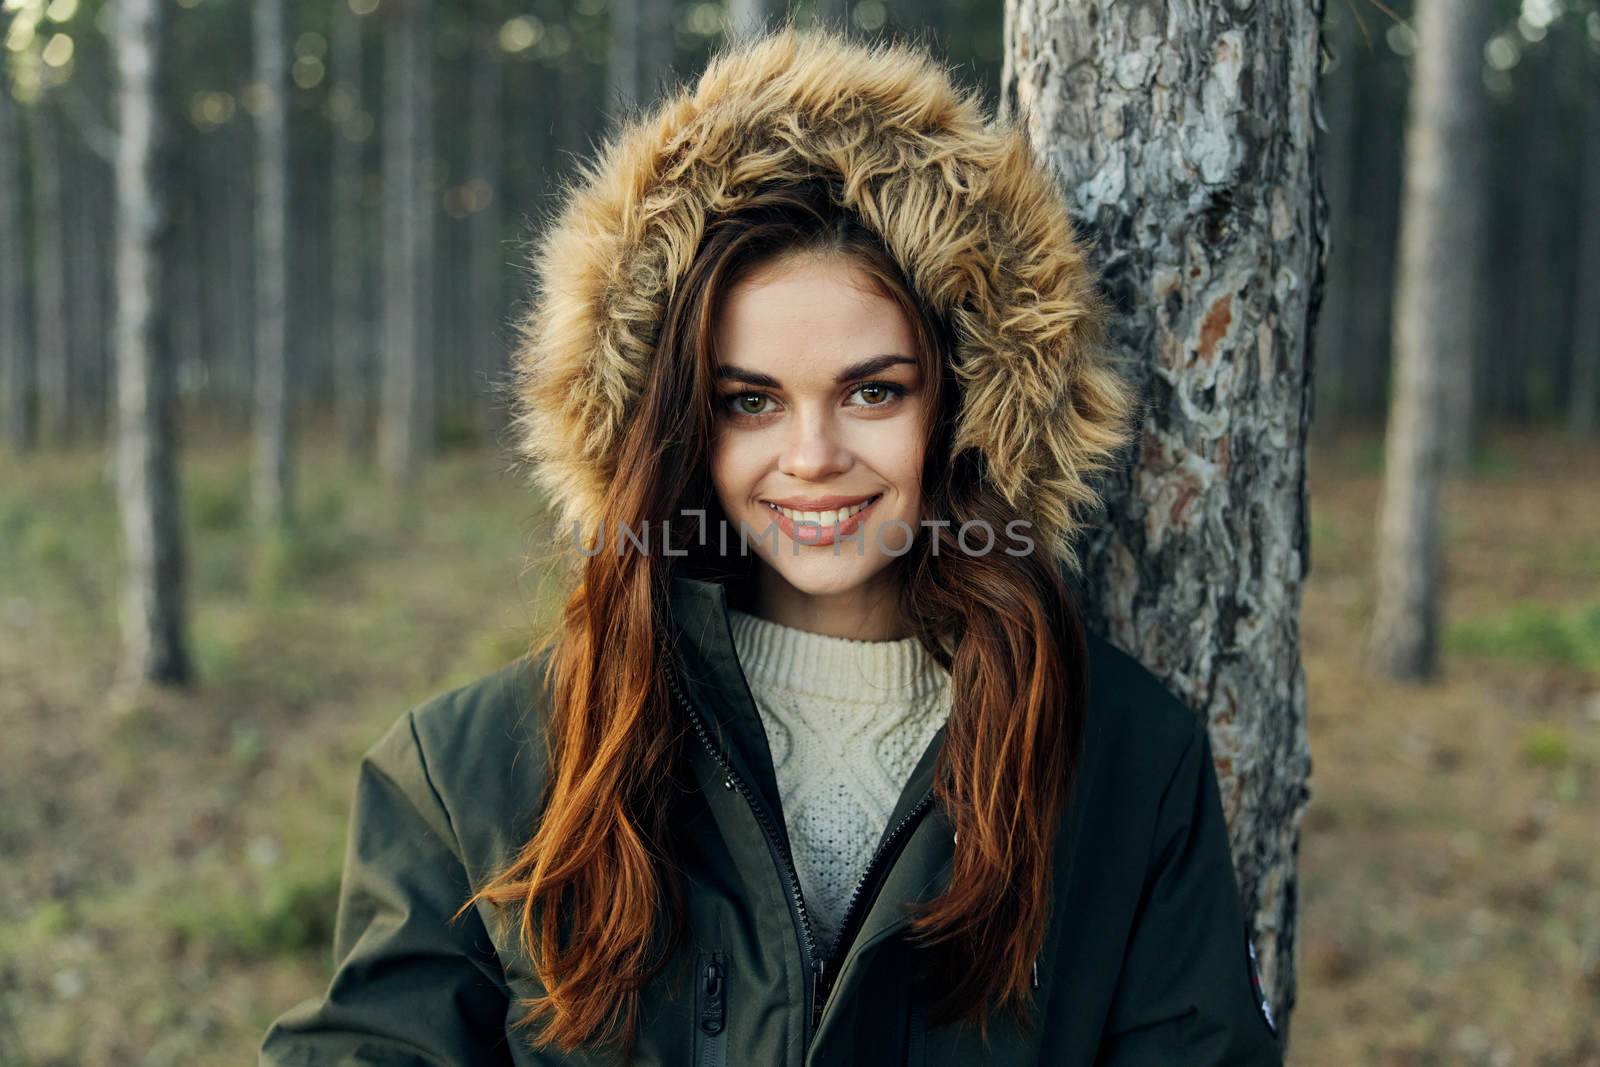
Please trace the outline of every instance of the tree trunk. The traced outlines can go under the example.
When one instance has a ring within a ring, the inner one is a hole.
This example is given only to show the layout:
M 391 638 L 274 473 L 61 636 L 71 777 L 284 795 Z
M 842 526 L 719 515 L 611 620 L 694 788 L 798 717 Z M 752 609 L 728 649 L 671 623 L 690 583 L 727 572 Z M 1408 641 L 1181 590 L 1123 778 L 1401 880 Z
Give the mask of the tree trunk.
M 1568 401 L 1567 419 L 1569 432 L 1578 439 L 1594 439 L 1600 419 L 1600 344 L 1600 258 L 1600 62 L 1590 57 L 1588 78 L 1583 82 L 1585 127 L 1583 166 L 1580 182 L 1583 205 L 1579 213 L 1580 240 L 1578 273 L 1572 332 L 1572 381 Z
M 642 0 L 642 60 L 640 94 L 641 101 L 652 105 L 660 94 L 662 86 L 672 70 L 675 58 L 674 0 Z
M 501 103 L 504 65 L 496 34 L 488 33 L 478 40 L 471 76 L 470 206 L 468 292 L 471 320 L 466 334 L 472 339 L 471 377 L 467 396 L 479 419 L 480 434 L 485 444 L 493 442 L 503 425 L 503 411 L 492 385 L 500 381 L 505 347 L 501 342 L 502 295 L 501 204 L 505 198 L 504 173 L 501 145 L 503 122 Z
M 333 0 L 333 56 L 335 121 L 332 134 L 333 336 L 334 340 L 336 420 L 342 447 L 347 456 L 363 464 L 370 459 L 372 380 L 367 312 L 368 268 L 363 187 L 364 132 L 363 123 L 363 19 L 351 10 L 348 0 Z
M 191 675 L 184 606 L 185 566 L 178 478 L 171 361 L 160 318 L 164 298 L 162 245 L 170 225 L 163 196 L 166 186 L 157 171 L 161 137 L 158 90 L 161 56 L 161 0 L 120 0 L 115 45 L 121 79 L 116 168 L 116 254 L 117 304 L 115 341 L 118 375 L 117 479 L 126 564 L 123 606 L 125 680 L 185 684 Z
M 1456 308 L 1447 342 L 1460 348 L 1446 349 L 1450 366 L 1445 378 L 1444 460 L 1446 473 L 1464 473 L 1470 468 L 1479 430 L 1476 371 L 1478 350 L 1484 343 L 1476 311 L 1482 304 L 1487 282 L 1489 169 L 1489 100 L 1482 76 L 1482 50 L 1491 29 L 1493 0 L 1452 0 L 1456 16 L 1466 24 L 1459 31 L 1460 58 L 1456 62 L 1453 108 L 1457 109 L 1449 134 L 1453 175 L 1450 210 L 1460 219 L 1463 260 L 1440 262 L 1439 266 L 1456 275 L 1451 280 L 1462 301 Z
M 111 259 L 108 237 L 111 229 L 111 212 L 104 188 L 104 161 L 93 151 L 81 144 L 74 153 L 73 175 L 68 185 L 72 193 L 72 267 L 68 276 L 73 280 L 71 299 L 71 362 L 78 372 L 72 393 L 79 436 L 103 444 L 109 436 L 107 395 L 104 389 L 108 380 L 107 342 L 110 331 L 107 314 L 106 285 L 107 266 Z
M 426 358 L 432 335 L 432 317 L 425 306 L 432 296 L 429 269 L 433 201 L 425 169 L 431 169 L 431 114 L 425 106 L 430 84 L 424 70 L 432 58 L 423 34 L 428 13 L 425 0 L 405 0 L 384 6 L 386 29 L 384 141 L 383 145 L 385 226 L 384 341 L 380 462 L 387 478 L 398 484 L 409 484 L 417 477 L 432 438 L 431 362 Z
M 283 525 L 290 517 L 292 496 L 289 442 L 288 345 L 288 209 L 289 151 L 287 132 L 287 65 L 283 0 L 253 0 L 255 77 L 262 87 L 260 110 L 256 117 L 258 177 L 255 226 L 255 334 L 253 508 L 257 524 L 264 529 Z
M 1137 454 L 1107 489 L 1107 517 L 1085 546 L 1085 609 L 1092 626 L 1147 665 L 1209 722 L 1245 913 L 1257 946 L 1265 988 L 1285 1028 L 1295 1000 L 1296 853 L 1309 771 L 1304 674 L 1299 655 L 1299 608 L 1309 557 L 1305 470 L 1311 376 L 1310 344 L 1324 273 L 1326 207 L 1316 178 L 1314 108 L 1319 56 L 1319 3 L 1264 0 L 1243 11 L 1216 5 L 1126 8 L 1112 0 L 1064 5 L 1037 0 L 1007 0 L 1001 95 L 1005 112 L 1019 116 L 1037 151 L 1062 179 L 1076 216 L 1093 231 L 1094 253 L 1115 312 L 1111 338 L 1147 397 Z
M 1409 106 L 1393 349 L 1395 368 L 1386 443 L 1377 551 L 1377 604 L 1368 646 L 1373 668 L 1393 678 L 1424 679 L 1436 673 L 1441 564 L 1439 498 L 1446 469 L 1447 423 L 1459 398 L 1450 380 L 1470 373 L 1477 264 L 1483 245 L 1483 218 L 1464 206 L 1481 194 L 1483 158 L 1475 128 L 1484 111 L 1471 100 L 1479 90 L 1484 6 L 1482 0 L 1419 0 L 1415 77 Z
M 849 0 L 815 0 L 813 8 L 817 22 L 842 30 L 850 29 L 849 12 L 850 4 Z
M 238 413 L 241 423 L 251 418 L 255 358 L 254 351 L 255 257 L 253 253 L 254 229 L 254 172 L 247 124 L 239 122 L 229 126 L 228 170 L 240 177 L 247 188 L 238 190 L 227 201 L 230 217 L 226 228 L 230 238 L 229 253 L 232 266 L 227 282 L 232 291 L 233 314 L 230 319 L 233 329 L 233 340 L 230 349 L 232 408 Z
M 758 35 L 765 31 L 770 13 L 770 0 L 728 0 L 726 36 L 730 38 Z
M 610 7 L 610 29 L 611 37 L 608 74 L 607 111 L 611 114 L 620 114 L 638 103 L 641 92 L 643 58 L 641 52 L 640 30 L 641 8 L 651 0 L 612 0 Z
M 1350 312 L 1355 303 L 1352 290 L 1362 272 L 1357 249 L 1351 244 L 1352 222 L 1361 209 L 1355 198 L 1360 117 L 1360 67 L 1356 60 L 1361 37 L 1348 10 L 1341 8 L 1328 14 L 1338 66 L 1323 75 L 1320 87 L 1323 119 L 1328 129 L 1321 133 L 1319 148 L 1321 174 L 1329 206 L 1329 269 L 1316 337 L 1317 365 L 1313 429 L 1320 436 L 1340 430 L 1352 407 L 1349 391 L 1353 379 L 1354 343 Z
M 35 348 L 28 335 L 23 202 L 22 141 L 17 106 L 8 84 L 0 80 L 0 388 L 4 394 L 4 403 L 0 410 L 5 444 L 17 453 L 29 452 L 36 442 L 35 407 Z
M 29 110 L 32 171 L 35 366 L 38 374 L 39 429 L 42 440 L 56 445 L 70 439 L 74 414 L 71 403 L 73 389 L 67 317 L 64 248 L 65 233 L 62 194 L 60 115 L 47 94 Z

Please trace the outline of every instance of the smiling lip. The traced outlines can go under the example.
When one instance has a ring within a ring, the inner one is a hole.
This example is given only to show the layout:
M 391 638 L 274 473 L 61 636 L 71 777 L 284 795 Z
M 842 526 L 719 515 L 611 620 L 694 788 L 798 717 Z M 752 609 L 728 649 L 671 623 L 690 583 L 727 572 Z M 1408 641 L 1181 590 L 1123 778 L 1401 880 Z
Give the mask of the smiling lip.
M 816 498 L 789 498 L 764 500 L 764 502 L 800 511 L 816 511 L 835 510 L 865 501 L 878 494 L 854 495 L 853 496 L 835 495 Z
M 815 508 L 807 506 L 804 510 L 830 510 L 868 500 L 872 502 L 844 520 L 828 526 L 824 526 L 806 522 L 799 523 L 769 506 L 774 503 L 786 507 L 792 507 L 789 503 L 778 501 L 766 502 L 781 530 L 786 536 L 804 546 L 824 546 L 833 544 L 838 537 L 854 534 L 860 527 L 883 494 L 876 494 L 863 497 L 827 497 L 819 499 L 826 501 L 836 501 L 831 508 Z

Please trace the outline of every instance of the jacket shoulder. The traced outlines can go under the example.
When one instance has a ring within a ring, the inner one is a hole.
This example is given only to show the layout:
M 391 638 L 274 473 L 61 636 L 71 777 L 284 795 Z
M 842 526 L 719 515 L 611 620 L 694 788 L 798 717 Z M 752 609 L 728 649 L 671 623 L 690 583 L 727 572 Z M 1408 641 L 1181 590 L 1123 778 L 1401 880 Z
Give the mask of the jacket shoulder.
M 1089 659 L 1089 698 L 1088 723 L 1092 739 L 1122 750 L 1138 750 L 1170 768 L 1187 752 L 1204 728 L 1202 717 L 1146 666 L 1105 638 L 1091 632 L 1087 636 Z
M 424 701 L 408 712 L 427 779 L 447 815 L 474 885 L 509 858 L 526 839 L 543 796 L 546 773 L 544 727 L 547 712 L 544 677 L 550 651 L 524 653 L 506 665 Z

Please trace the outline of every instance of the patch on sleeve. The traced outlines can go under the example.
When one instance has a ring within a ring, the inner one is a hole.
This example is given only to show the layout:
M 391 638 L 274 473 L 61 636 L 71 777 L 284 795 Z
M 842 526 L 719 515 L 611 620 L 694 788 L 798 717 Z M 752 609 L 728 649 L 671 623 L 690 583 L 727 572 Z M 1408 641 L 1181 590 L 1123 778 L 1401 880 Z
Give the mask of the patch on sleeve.
M 1272 1013 L 1270 1001 L 1265 992 L 1259 972 L 1258 958 L 1252 938 L 1247 936 L 1247 943 L 1250 975 L 1253 989 L 1260 1011 L 1267 1025 L 1275 1036 L 1278 1032 Z

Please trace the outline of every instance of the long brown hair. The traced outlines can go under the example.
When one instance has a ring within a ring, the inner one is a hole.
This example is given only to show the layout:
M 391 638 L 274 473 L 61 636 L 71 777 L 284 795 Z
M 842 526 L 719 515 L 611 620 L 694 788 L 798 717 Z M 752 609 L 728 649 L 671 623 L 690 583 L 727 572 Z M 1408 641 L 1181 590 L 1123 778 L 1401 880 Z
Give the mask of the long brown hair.
M 960 393 L 950 321 L 925 304 L 880 239 L 840 202 L 836 186 L 821 180 L 766 188 L 712 222 L 664 317 L 641 399 L 627 426 L 596 530 L 603 540 L 622 528 L 655 530 L 686 509 L 704 508 L 710 523 L 723 518 L 710 484 L 709 458 L 715 430 L 713 325 L 726 292 L 759 265 L 798 251 L 848 256 L 904 311 L 914 328 L 931 407 L 922 489 L 926 513 L 944 519 L 898 560 L 904 624 L 952 674 L 953 701 L 933 788 L 958 837 L 949 887 L 914 913 L 910 937 L 969 962 L 951 970 L 929 1017 L 934 1025 L 975 1016 L 986 1039 L 992 1001 L 1027 1023 L 1031 970 L 1050 914 L 1053 841 L 1078 761 L 1086 686 L 1083 628 L 1063 575 L 1045 544 L 1026 554 L 964 551 L 956 531 L 981 519 L 992 532 L 1023 518 L 987 483 L 981 452 L 949 453 Z M 680 786 L 685 728 L 655 657 L 667 631 L 671 568 L 727 583 L 735 600 L 749 585 L 755 558 L 733 565 L 701 548 L 693 526 L 672 523 L 678 556 L 592 545 L 580 553 L 548 668 L 554 698 L 546 730 L 548 772 L 544 807 L 529 839 L 511 863 L 472 895 L 461 912 L 481 899 L 514 909 L 519 937 L 546 992 L 524 1000 L 520 1027 L 544 1023 L 535 1044 L 567 1049 L 620 1037 L 631 1060 L 640 989 L 664 967 L 685 931 L 683 899 L 675 864 L 671 799 Z

